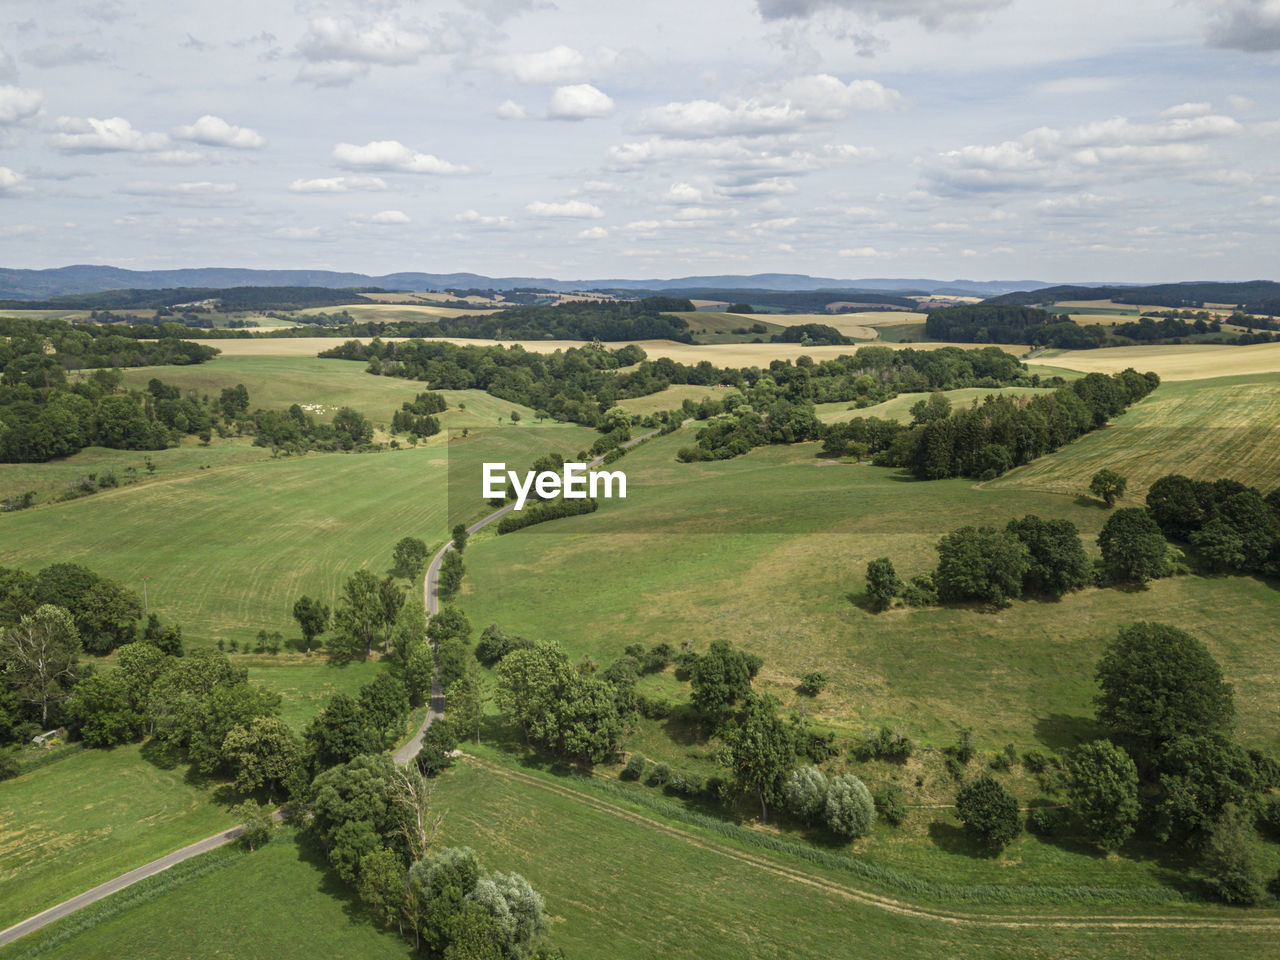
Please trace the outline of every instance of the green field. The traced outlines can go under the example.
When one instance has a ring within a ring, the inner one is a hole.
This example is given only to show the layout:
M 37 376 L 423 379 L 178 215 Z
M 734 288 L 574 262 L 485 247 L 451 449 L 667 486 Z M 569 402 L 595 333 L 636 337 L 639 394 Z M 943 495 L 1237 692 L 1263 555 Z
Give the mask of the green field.
M 328 420 L 340 406 L 353 406 L 377 425 L 385 428 L 401 404 L 425 389 L 423 384 L 402 378 L 374 376 L 366 373 L 364 363 L 315 357 L 225 356 L 201 365 L 130 368 L 124 371 L 126 386 L 144 390 L 149 380 L 156 377 L 185 391 L 190 390 L 216 398 L 222 388 L 243 383 L 249 392 L 251 408 L 285 409 L 294 404 L 322 408 L 309 411 L 320 420 Z M 445 428 L 459 428 L 494 423 L 499 415 L 507 417 L 514 408 L 525 418 L 532 418 L 533 410 L 493 397 L 480 390 L 442 391 L 450 408 L 440 417 Z
M 461 602 L 474 623 L 497 623 L 513 633 L 560 642 L 576 657 L 587 653 L 605 665 L 631 643 L 691 641 L 697 651 L 721 636 L 764 657 L 760 686 L 792 703 L 801 673 L 826 669 L 833 681 L 809 710 L 830 725 L 852 732 L 885 721 L 928 743 L 946 745 L 967 725 L 987 749 L 1013 742 L 1021 749 L 1063 746 L 1092 731 L 1093 665 L 1118 624 L 1143 619 L 1166 619 L 1202 637 L 1236 685 L 1243 739 L 1273 749 L 1280 743 L 1273 719 L 1280 707 L 1280 685 L 1268 665 L 1280 651 L 1280 610 L 1273 587 L 1253 579 L 1188 577 L 1158 581 L 1138 593 L 1094 588 L 1071 594 L 1058 603 L 1021 602 L 996 613 L 964 608 L 900 609 L 876 616 L 849 602 L 847 594 L 861 592 L 867 561 L 888 554 L 905 578 L 934 567 L 938 538 L 963 524 L 999 524 L 1029 513 L 1073 520 L 1090 548 L 1107 514 L 1088 501 L 1035 490 L 977 489 L 967 480 L 912 482 L 894 470 L 815 459 L 818 444 L 765 448 L 726 462 L 691 464 L 674 463 L 674 450 L 688 442 L 689 427 L 672 436 L 653 440 L 626 457 L 629 499 L 603 502 L 599 512 L 480 542 L 469 549 Z
M 149 603 L 167 619 L 179 622 L 194 642 L 254 638 L 260 629 L 279 630 L 292 637 L 291 604 L 303 592 L 331 601 L 347 576 L 364 565 L 380 574 L 389 567 L 393 545 L 406 534 L 441 543 L 447 534 L 450 493 L 480 507 L 480 461 L 507 460 L 523 464 L 555 447 L 568 454 L 589 444 L 594 432 L 574 425 L 529 423 L 444 439 L 414 449 L 357 455 L 319 454 L 240 464 L 108 491 L 67 502 L 3 516 L 6 563 L 33 570 L 57 561 L 80 562 L 136 588 L 147 575 Z M 453 491 L 446 484 L 451 459 L 455 463 Z
M 617 405 L 636 416 L 641 417 L 660 411 L 680 409 L 683 402 L 687 399 L 697 403 L 707 398 L 722 400 L 730 394 L 738 392 L 735 388 L 716 386 L 704 386 L 676 384 L 658 393 L 620 401 Z
M 136 744 L 108 750 L 87 750 L 30 771 L 0 785 L 0 930 L 117 875 L 222 830 L 235 822 L 213 801 L 212 788 L 189 776 L 187 766 L 158 765 L 146 759 L 148 751 Z
M 321 651 L 307 658 L 300 655 L 269 657 L 231 655 L 232 662 L 247 666 L 250 681 L 280 694 L 283 700 L 280 716 L 300 735 L 311 719 L 323 709 L 328 699 L 335 693 L 343 693 L 355 697 L 363 685 L 372 681 L 386 666 L 383 662 L 373 661 L 330 664 Z
M 873 417 L 896 420 L 905 423 L 911 423 L 910 407 L 927 398 L 928 393 L 902 393 L 886 402 L 858 409 L 848 402 L 827 403 L 815 405 L 817 416 L 825 423 L 842 423 L 860 417 Z M 953 410 L 961 409 L 992 395 L 1025 396 L 1051 392 L 1050 388 L 1012 387 L 996 388 L 963 388 L 942 392 L 950 400 Z
M 411 944 L 370 924 L 359 912 L 358 906 L 324 868 L 322 858 L 301 844 L 291 830 L 281 830 L 271 844 L 244 855 L 236 848 L 224 848 L 154 877 L 83 912 L 101 919 L 82 932 L 73 932 L 89 919 L 78 914 L 0 950 L 2 960 L 31 956 L 80 960 L 114 960 L 123 956 L 163 960 L 233 957 L 237 960 L 284 960 L 322 957 L 337 960 L 407 960 L 414 955 Z
M 1162 476 L 1176 472 L 1199 479 L 1231 478 L 1260 488 L 1265 493 L 1280 485 L 1280 374 L 1251 375 L 1164 383 L 1144 400 L 1103 429 L 1087 435 L 1065 449 L 1018 468 L 986 486 L 1002 490 L 1029 489 L 1087 496 L 1090 477 L 1103 467 L 1116 470 L 1128 479 L 1127 499 L 1140 504 L 1150 483 Z
M 1131 922 L 1107 907 L 1012 909 L 928 907 L 882 892 L 857 875 L 702 829 L 616 794 L 485 759 L 466 759 L 443 777 L 433 799 L 447 813 L 438 844 L 472 846 L 491 869 L 522 872 L 544 897 L 552 920 L 550 941 L 577 960 L 647 958 L 826 958 L 846 955 L 851 938 L 864 945 L 889 944 L 894 958 L 1016 957 L 1091 958 L 1158 954 L 1220 958 L 1265 954 L 1274 935 L 1274 917 L 1200 907 L 1143 905 L 1141 921 Z M 125 942 L 134 957 L 200 959 L 225 956 L 287 960 L 317 955 L 357 958 L 408 957 L 409 945 L 373 926 L 316 857 L 285 831 L 260 851 L 209 864 L 208 872 L 133 907 L 105 908 L 105 920 L 39 954 L 52 958 L 115 958 Z M 7 960 L 59 933 L 56 926 L 0 953 Z

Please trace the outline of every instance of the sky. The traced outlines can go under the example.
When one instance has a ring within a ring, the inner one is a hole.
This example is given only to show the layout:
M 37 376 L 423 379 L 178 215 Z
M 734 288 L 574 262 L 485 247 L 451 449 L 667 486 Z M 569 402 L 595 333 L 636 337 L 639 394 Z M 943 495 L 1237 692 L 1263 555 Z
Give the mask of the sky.
M 781 272 L 844 278 L 1032 279 L 1050 282 L 1276 278 L 1280 198 L 1280 0 L 642 0 L 475 0 L 456 2 L 222 0 L 200 5 L 158 0 L 0 0 L 0 266 L 38 268 L 93 262 L 143 270 L 204 266 L 350 270 L 374 274 L 408 270 L 569 279 Z

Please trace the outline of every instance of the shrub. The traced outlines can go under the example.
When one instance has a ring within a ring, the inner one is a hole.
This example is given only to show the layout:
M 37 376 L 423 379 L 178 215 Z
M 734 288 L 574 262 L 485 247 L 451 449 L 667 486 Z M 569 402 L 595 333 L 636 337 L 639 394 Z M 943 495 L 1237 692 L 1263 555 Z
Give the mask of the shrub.
M 620 778 L 624 780 L 634 781 L 638 781 L 643 778 L 649 763 L 645 757 L 637 753 L 630 756 L 626 764 L 620 774 Z
M 1257 903 L 1263 895 L 1263 876 L 1252 847 L 1252 825 L 1246 811 L 1234 805 L 1227 805 L 1210 833 L 1205 847 L 1204 862 L 1206 885 L 1213 896 L 1227 904 L 1250 905 Z
M 21 764 L 15 752 L 9 751 L 0 751 L 0 781 L 7 780 L 16 777 L 21 771 Z
M 1140 814 L 1137 767 L 1124 749 L 1106 740 L 1100 740 L 1078 747 L 1069 757 L 1067 789 L 1073 811 L 1080 818 L 1086 834 L 1105 850 L 1117 849 L 1132 835 Z
M 802 822 L 810 824 L 817 822 L 824 813 L 828 784 L 826 776 L 814 766 L 808 766 L 793 771 L 790 776 L 784 789 L 784 796 L 787 809 L 791 815 Z
M 990 763 L 991 768 L 1000 771 L 1009 771 L 1018 761 L 1018 755 L 1016 749 L 1013 744 L 1007 744 L 1003 750 L 995 754 Z
M 903 584 L 898 576 L 890 559 L 886 557 L 873 560 L 868 564 L 866 575 L 866 589 L 870 604 L 875 610 L 882 611 L 891 606 L 893 600 L 903 588 Z
M 801 683 L 799 687 L 800 692 L 809 696 L 816 696 L 825 686 L 829 679 L 828 675 L 822 671 L 809 671 L 801 676 Z
M 1149 511 L 1143 508 L 1124 508 L 1116 511 L 1108 518 L 1098 538 L 1103 561 L 1116 581 L 1140 583 L 1167 575 L 1168 571 L 1166 543 L 1162 531 Z
M 898 763 L 904 763 L 911 755 L 915 746 L 901 731 L 882 726 L 874 733 L 869 732 L 864 733 L 864 740 L 859 752 L 860 758 L 864 761 L 879 760 Z
M 869 833 L 875 821 L 875 806 L 870 791 L 860 779 L 850 774 L 843 774 L 832 778 L 828 786 L 825 808 L 825 820 L 828 828 L 838 835 L 847 838 L 861 837 Z
M 874 803 L 881 817 L 892 826 L 900 826 L 906 819 L 909 812 L 903 790 L 895 784 L 889 784 L 878 789 L 874 795 Z
M 1067 811 L 1061 808 L 1048 806 L 1040 806 L 1032 809 L 1028 818 L 1030 830 L 1040 836 L 1049 837 L 1057 835 L 1065 826 L 1067 819 Z
M 664 698 L 637 692 L 635 696 L 636 707 L 642 716 L 648 719 L 663 719 L 671 716 L 674 710 L 674 705 Z
M 900 595 L 901 599 L 909 606 L 919 608 L 935 605 L 938 603 L 938 591 L 933 574 L 927 572 L 916 576 L 904 587 Z
M 664 786 L 671 779 L 673 771 L 667 763 L 658 763 L 650 772 L 647 778 L 646 783 L 651 786 Z
M 687 789 L 685 777 L 680 772 L 673 772 L 665 787 L 666 792 L 676 795 L 685 795 Z
M 1022 830 L 1016 798 L 989 775 L 984 775 L 961 788 L 957 796 L 956 810 L 969 836 L 976 842 L 994 848 L 1001 849 L 1014 840 Z

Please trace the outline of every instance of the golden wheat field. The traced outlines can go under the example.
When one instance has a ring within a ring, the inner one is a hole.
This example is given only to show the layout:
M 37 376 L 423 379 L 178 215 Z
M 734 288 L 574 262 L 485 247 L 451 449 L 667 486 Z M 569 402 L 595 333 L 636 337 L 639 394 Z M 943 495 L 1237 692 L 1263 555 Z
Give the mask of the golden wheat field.
M 1087 373 L 1094 372 L 1113 373 L 1131 367 L 1143 372 L 1154 371 L 1165 380 L 1188 380 L 1240 375 L 1280 372 L 1280 342 L 1247 346 L 1197 344 L 1148 345 L 1075 351 L 1065 350 L 1051 350 L 1037 356 L 1038 361 Z

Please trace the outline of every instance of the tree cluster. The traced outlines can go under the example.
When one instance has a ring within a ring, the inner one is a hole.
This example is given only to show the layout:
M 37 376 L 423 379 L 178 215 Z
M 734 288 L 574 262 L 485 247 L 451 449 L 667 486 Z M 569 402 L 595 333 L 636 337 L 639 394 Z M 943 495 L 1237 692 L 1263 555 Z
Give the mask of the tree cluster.
M 1199 481 L 1179 475 L 1169 475 L 1156 480 L 1149 489 L 1146 497 L 1147 509 L 1155 523 L 1166 536 L 1192 545 L 1203 562 L 1213 570 L 1280 575 L 1280 486 L 1264 497 L 1258 490 L 1233 480 Z

